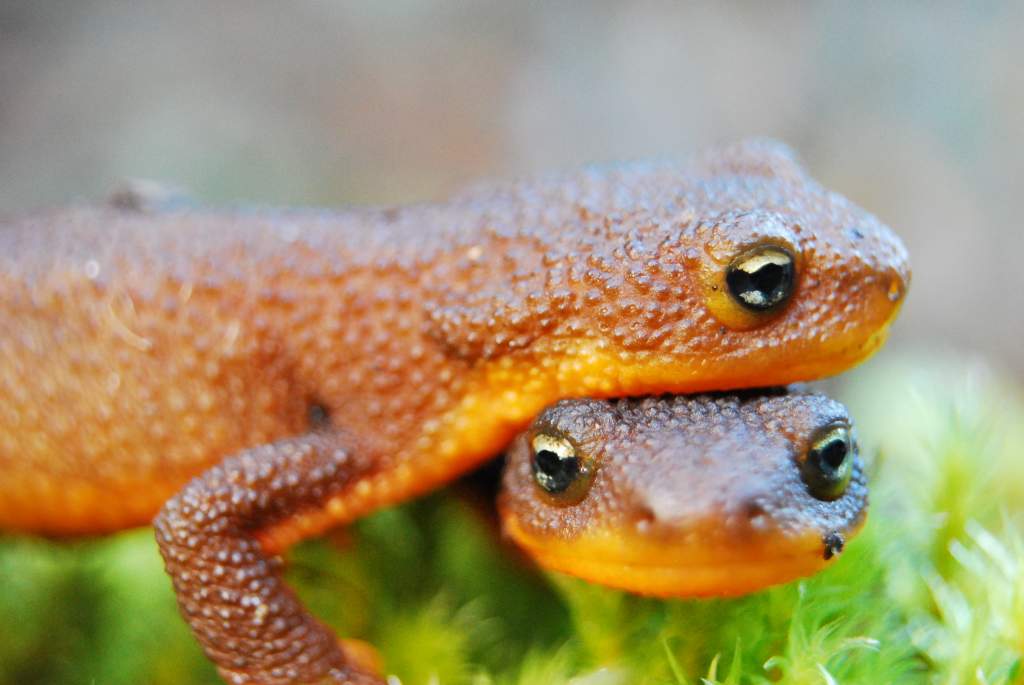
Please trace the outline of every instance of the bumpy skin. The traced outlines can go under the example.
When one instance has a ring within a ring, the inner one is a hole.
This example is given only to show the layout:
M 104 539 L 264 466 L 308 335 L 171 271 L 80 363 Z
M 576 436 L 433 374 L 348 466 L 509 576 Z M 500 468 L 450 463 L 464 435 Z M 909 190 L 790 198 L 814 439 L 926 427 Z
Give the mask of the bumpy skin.
M 84 207 L 10 219 L 0 229 L 0 528 L 58 534 L 99 533 L 145 522 L 187 481 L 230 455 L 262 445 L 295 445 L 324 440 L 373 464 L 368 474 L 303 499 L 289 499 L 289 510 L 252 509 L 244 525 L 267 555 L 326 527 L 432 488 L 496 453 L 546 405 L 560 398 L 693 391 L 784 383 L 837 373 L 878 348 L 910 279 L 905 251 L 897 238 L 877 220 L 809 179 L 782 146 L 757 141 L 709 152 L 686 164 L 632 164 L 537 181 L 479 188 L 442 204 L 338 212 L 262 210 L 206 213 L 122 193 L 111 206 Z M 737 252 L 764 241 L 785 245 L 796 255 L 797 285 L 789 304 L 768 316 L 750 316 L 723 294 L 724 267 Z M 240 501 L 213 498 L 199 480 L 187 490 L 220 516 L 239 517 Z M 161 521 L 163 537 L 189 528 L 172 505 Z M 275 682 L 255 666 L 245 671 L 251 682 Z
M 381 681 L 358 668 L 329 630 L 308 613 L 280 579 L 280 559 L 266 557 L 254 531 L 279 521 L 312 502 L 323 501 L 373 472 L 368 459 L 356 456 L 361 452 L 340 447 L 337 436 L 316 433 L 294 440 L 287 439 L 229 458 L 190 483 L 183 492 L 169 501 L 156 521 L 156 536 L 183 613 L 208 656 L 218 665 L 221 675 L 231 683 L 279 683 L 314 682 L 375 684 Z
M 841 496 L 828 502 L 813 495 L 800 472 L 815 438 L 831 426 L 851 424 L 844 406 L 821 395 L 797 393 L 789 395 L 666 397 L 616 401 L 566 400 L 544 411 L 524 434 L 517 437 L 509 451 L 500 504 L 504 530 L 545 567 L 644 594 L 664 596 L 737 595 L 815 572 L 823 567 L 859 529 L 866 515 L 867 487 L 860 458 L 854 450 L 850 482 Z M 534 481 L 531 442 L 538 434 L 558 436 L 571 442 L 594 471 L 589 489 L 573 501 L 546 492 Z

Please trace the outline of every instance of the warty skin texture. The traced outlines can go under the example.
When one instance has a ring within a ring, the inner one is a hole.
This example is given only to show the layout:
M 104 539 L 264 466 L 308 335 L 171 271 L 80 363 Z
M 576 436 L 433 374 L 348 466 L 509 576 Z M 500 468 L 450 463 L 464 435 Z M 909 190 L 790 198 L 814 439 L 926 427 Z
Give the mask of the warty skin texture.
M 850 482 L 834 501 L 814 496 L 800 472 L 814 441 L 831 427 L 851 425 L 844 406 L 820 394 L 796 394 L 672 397 L 614 400 L 564 400 L 545 410 L 509 449 L 499 506 L 505 532 L 542 566 L 642 594 L 665 596 L 717 596 L 741 594 L 816 572 L 834 558 L 836 541 L 840 546 L 860 529 L 867 510 L 867 487 L 862 463 L 854 445 Z M 569 441 L 594 472 L 587 491 L 572 497 L 544 492 L 533 475 L 531 443 L 539 434 Z
M 364 435 L 388 462 L 386 487 L 394 499 L 431 487 L 495 453 L 544 406 L 558 399 L 715 390 L 786 383 L 838 373 L 878 348 L 910 277 L 900 240 L 872 217 L 810 180 L 778 143 L 752 142 L 706 153 L 687 164 L 632 164 L 525 183 L 482 187 L 443 204 L 343 212 L 263 211 L 223 213 L 91 206 L 12 219 L 0 226 L 0 394 L 0 467 L 8 476 L 0 487 L 0 527 L 63 534 L 106 531 L 145 522 L 186 480 L 230 453 L 307 431 L 310 406 L 324 406 L 332 424 Z M 719 320 L 721 271 L 735 252 L 767 238 L 797 247 L 797 290 L 784 310 L 755 321 L 734 304 Z M 351 518 L 373 504 L 350 502 Z
M 263 445 L 296 445 L 322 439 L 367 465 L 356 480 L 339 480 L 308 496 L 249 513 L 246 525 L 264 554 L 276 554 L 296 540 L 445 483 L 498 451 L 546 405 L 563 397 L 602 397 L 781 384 L 841 372 L 879 347 L 910 280 L 905 250 L 891 231 L 869 215 L 807 177 L 785 148 L 772 142 L 755 141 L 708 152 L 686 163 L 632 164 L 519 183 L 479 187 L 440 204 L 333 212 L 261 210 L 210 212 L 121 197 L 116 205 L 75 208 L 9 219 L 0 225 L 0 469 L 0 528 L 62 535 L 103 532 L 144 523 L 186 482 L 230 456 Z M 747 313 L 724 294 L 724 269 L 736 253 L 763 240 L 789 248 L 796 258 L 796 288 L 786 306 L 765 316 Z M 272 682 L 254 665 L 239 682 Z M 284 446 L 266 448 L 261 454 L 288 455 Z

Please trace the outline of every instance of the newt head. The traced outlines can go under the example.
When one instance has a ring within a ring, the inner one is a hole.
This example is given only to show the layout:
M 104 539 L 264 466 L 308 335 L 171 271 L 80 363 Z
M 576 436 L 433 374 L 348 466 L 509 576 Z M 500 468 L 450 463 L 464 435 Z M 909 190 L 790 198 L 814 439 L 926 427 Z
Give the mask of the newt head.
M 687 163 L 640 163 L 594 168 L 573 176 L 516 184 L 463 198 L 459 207 L 480 203 L 489 207 L 458 268 L 447 262 L 434 276 L 435 297 L 427 304 L 432 336 L 461 357 L 486 360 L 499 373 L 493 382 L 529 393 L 532 375 L 538 388 L 520 415 L 530 417 L 553 399 L 700 392 L 787 384 L 836 374 L 863 360 L 880 347 L 907 291 L 911 273 L 906 250 L 897 236 L 873 216 L 810 178 L 781 143 L 756 140 L 709 151 Z M 479 243 L 482 232 L 491 242 Z
M 784 146 L 766 141 L 751 141 L 703 158 L 706 173 L 716 174 L 702 185 L 698 216 L 679 244 L 689 247 L 694 242 L 700 249 L 684 249 L 681 261 L 687 274 L 699 274 L 688 293 L 696 303 L 690 334 L 667 341 L 669 353 L 686 348 L 710 361 L 704 372 L 726 382 L 700 388 L 709 390 L 782 384 L 834 375 L 867 358 L 881 346 L 909 288 L 910 268 L 906 249 L 894 232 L 875 217 L 810 179 Z
M 638 593 L 662 596 L 737 595 L 810 574 L 824 567 L 859 530 L 866 516 L 867 486 L 849 418 L 843 406 L 821 395 L 799 393 L 755 396 L 676 396 L 616 401 L 568 400 L 547 408 L 509 450 L 500 509 L 505 532 L 543 567 Z

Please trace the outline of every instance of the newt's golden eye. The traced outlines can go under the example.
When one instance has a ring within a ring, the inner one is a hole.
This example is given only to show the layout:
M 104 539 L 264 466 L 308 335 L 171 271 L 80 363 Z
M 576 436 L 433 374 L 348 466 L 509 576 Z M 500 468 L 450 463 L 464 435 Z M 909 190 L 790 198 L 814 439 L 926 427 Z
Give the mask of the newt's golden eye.
M 795 276 L 794 257 L 785 249 L 776 245 L 763 245 L 748 250 L 737 256 L 726 269 L 726 283 L 730 294 L 736 302 L 745 308 L 757 312 L 764 312 L 779 307 L 788 300 L 793 291 Z
M 593 476 L 593 464 L 578 452 L 577 448 L 566 438 L 556 435 L 538 432 L 531 440 L 532 457 L 531 464 L 535 481 L 541 489 L 567 504 L 576 503 L 585 495 Z
M 851 479 L 856 448 L 849 426 L 845 424 L 833 424 L 822 430 L 811 443 L 802 463 L 802 477 L 811 495 L 820 500 L 829 501 L 837 499 L 843 495 Z

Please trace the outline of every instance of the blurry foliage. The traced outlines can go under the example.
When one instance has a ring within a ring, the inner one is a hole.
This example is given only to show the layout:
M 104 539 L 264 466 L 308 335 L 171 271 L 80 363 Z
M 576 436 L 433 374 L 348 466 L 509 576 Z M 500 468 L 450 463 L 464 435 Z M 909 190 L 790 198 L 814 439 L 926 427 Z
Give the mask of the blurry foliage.
M 964 369 L 945 363 L 891 359 L 887 364 L 869 365 L 842 394 L 857 419 L 864 455 L 871 459 L 873 494 L 870 523 L 831 569 L 813 578 L 735 600 L 659 601 L 632 596 L 562 576 L 540 574 L 500 541 L 491 513 L 450 491 L 374 515 L 348 531 L 302 545 L 291 553 L 290 578 L 313 609 L 342 633 L 370 641 L 405 685 L 677 685 L 789 683 L 935 683 L 995 685 L 1024 682 L 1024 401 L 980 366 Z M 180 618 L 148 529 L 100 540 L 63 544 L 13 537 L 0 541 L 0 683 L 218 683 Z

